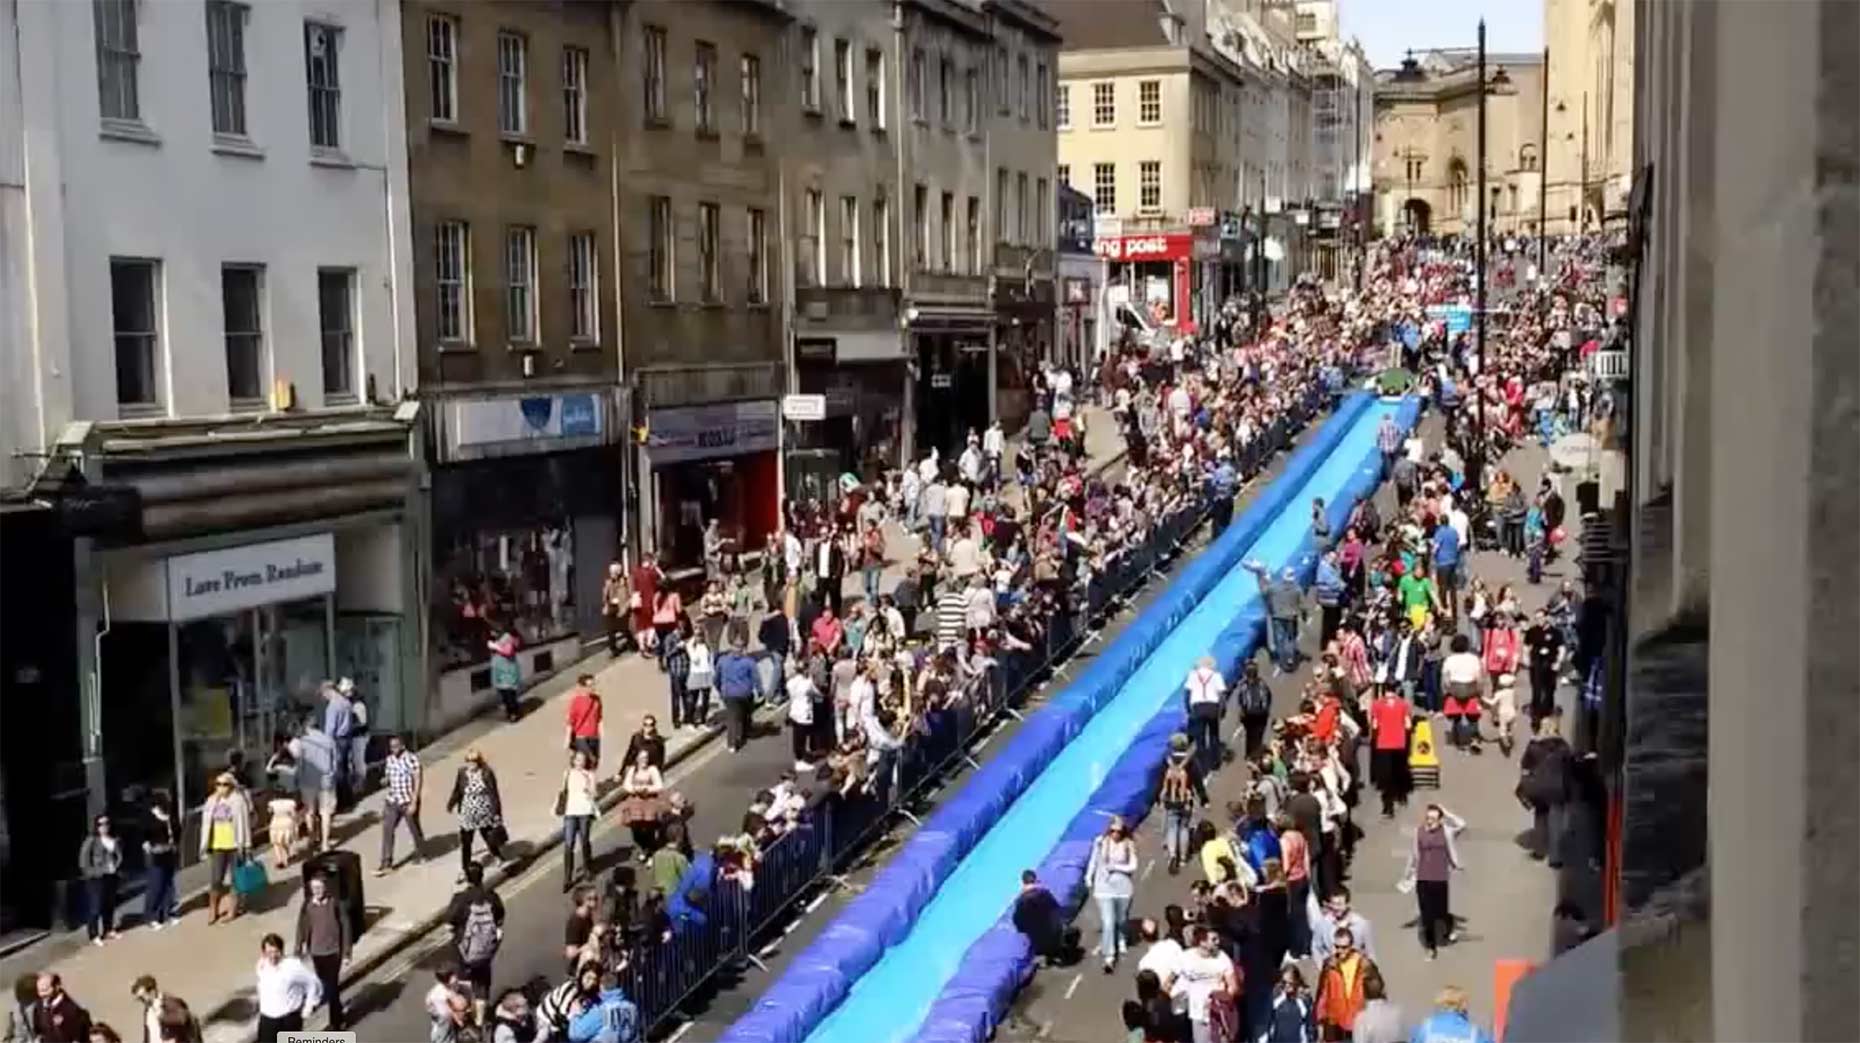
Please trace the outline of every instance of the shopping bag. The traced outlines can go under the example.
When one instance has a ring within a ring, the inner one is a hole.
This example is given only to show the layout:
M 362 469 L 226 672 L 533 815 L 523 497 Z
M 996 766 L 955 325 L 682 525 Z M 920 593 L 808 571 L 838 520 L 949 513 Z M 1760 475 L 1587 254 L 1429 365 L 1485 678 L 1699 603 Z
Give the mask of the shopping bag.
M 235 866 L 232 875 L 232 884 L 234 892 L 241 896 L 249 896 L 262 892 L 268 885 L 268 875 L 262 863 L 255 859 L 246 859 Z

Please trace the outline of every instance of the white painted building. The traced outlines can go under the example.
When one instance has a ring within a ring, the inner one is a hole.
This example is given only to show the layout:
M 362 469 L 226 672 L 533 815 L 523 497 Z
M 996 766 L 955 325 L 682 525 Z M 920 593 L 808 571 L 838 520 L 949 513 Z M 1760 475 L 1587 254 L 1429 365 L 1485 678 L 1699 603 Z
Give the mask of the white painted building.
M 377 734 L 418 725 L 423 686 L 425 525 L 417 478 L 422 454 L 412 390 L 414 332 L 399 4 L 382 0 L 0 0 L 0 395 L 4 447 L 22 454 L 4 486 L 13 509 L 61 512 L 42 556 L 69 555 L 73 647 L 44 649 L 71 662 L 28 663 L 35 675 L 71 676 L 80 706 L 77 735 L 46 734 L 35 769 L 65 779 L 81 763 L 92 812 L 131 786 L 167 788 L 187 808 L 231 749 L 263 758 L 271 734 L 316 700 L 318 682 L 351 675 L 370 703 Z M 237 575 L 240 582 L 208 601 L 189 597 L 191 575 Z
M 41 438 L 54 438 L 65 421 L 195 418 L 264 411 L 294 395 L 297 410 L 398 399 L 411 377 L 412 311 L 397 305 L 395 287 L 411 285 L 408 239 L 398 6 L 369 0 L 271 0 L 250 4 L 180 0 L 16 1 L 19 77 L 0 87 L 0 108 L 19 107 L 32 279 L 25 341 L 38 378 L 26 402 Z

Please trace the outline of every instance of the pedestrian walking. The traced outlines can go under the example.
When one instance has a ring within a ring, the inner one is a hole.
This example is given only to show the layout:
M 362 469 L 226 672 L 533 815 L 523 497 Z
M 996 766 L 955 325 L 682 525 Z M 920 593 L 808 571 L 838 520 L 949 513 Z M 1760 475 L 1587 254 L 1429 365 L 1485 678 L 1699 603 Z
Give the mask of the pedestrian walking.
M 796 664 L 784 685 L 787 698 L 787 719 L 795 771 L 811 771 L 816 758 L 824 752 L 815 749 L 814 737 L 816 733 L 814 709 L 821 696 L 804 664 Z
M 334 817 L 339 804 L 338 793 L 341 754 L 335 739 L 325 731 L 330 714 L 320 718 L 313 716 L 304 723 L 302 732 L 290 742 L 289 749 L 297 765 L 297 780 L 302 808 L 307 818 L 314 846 L 321 851 L 330 848 Z M 330 689 L 331 696 L 339 699 L 339 694 Z
M 1101 939 L 1098 951 L 1106 974 L 1113 973 L 1118 960 L 1129 948 L 1127 924 L 1138 864 L 1136 845 L 1121 816 L 1112 815 L 1104 832 L 1094 839 L 1085 874 L 1085 881 L 1096 904 L 1101 924 Z
M 1296 570 L 1289 567 L 1283 569 L 1278 579 L 1274 580 L 1266 566 L 1259 561 L 1248 561 L 1244 566 L 1256 574 L 1267 612 L 1269 645 L 1272 655 L 1283 673 L 1293 673 L 1301 660 L 1298 645 L 1299 622 L 1303 612 L 1303 593 L 1298 583 Z
M 680 621 L 675 635 L 666 639 L 668 643 L 681 643 L 688 663 L 684 685 L 685 693 L 685 722 L 688 727 L 699 728 L 707 726 L 710 717 L 712 693 L 716 683 L 716 660 L 715 651 L 702 631 L 694 628 L 688 620 Z
M 490 654 L 490 678 L 492 686 L 498 697 L 507 721 L 513 723 L 520 719 L 519 692 L 522 680 L 521 669 L 517 654 L 521 646 L 521 639 L 514 631 L 506 630 L 494 640 L 488 643 Z
M 423 768 L 420 758 L 407 747 L 401 735 L 393 734 L 388 737 L 388 752 L 383 764 L 384 799 L 382 809 L 380 858 L 374 875 L 383 876 L 395 868 L 395 843 L 400 824 L 404 822 L 412 838 L 413 850 L 411 862 L 422 863 L 425 840 L 419 816 L 423 789 Z
M 665 789 L 663 774 L 651 761 L 645 750 L 641 750 L 632 764 L 628 765 L 621 782 L 623 798 L 615 812 L 617 820 L 631 829 L 636 853 L 644 860 L 657 845 L 659 825 L 664 809 L 663 793 Z
M 333 895 L 329 878 L 320 872 L 310 877 L 297 920 L 294 952 L 300 959 L 307 958 L 318 980 L 323 1001 L 328 1011 L 328 1031 L 343 1031 L 347 1024 L 340 992 L 341 967 L 351 958 L 353 941 L 348 917 Z
M 199 855 L 208 865 L 208 885 L 209 925 L 236 918 L 240 911 L 240 897 L 233 888 L 233 873 L 238 864 L 244 861 L 251 847 L 252 808 L 249 799 L 230 773 L 222 773 L 215 779 L 213 792 L 208 796 L 201 809 Z M 327 741 L 319 748 L 328 752 Z M 319 768 L 328 761 L 318 760 Z M 231 907 L 223 909 L 223 900 Z
M 748 655 L 740 637 L 716 663 L 716 682 L 726 717 L 726 741 L 731 752 L 739 751 L 747 741 L 758 685 L 755 660 Z
M 657 648 L 654 611 L 658 603 L 659 587 L 664 578 L 651 552 L 641 554 L 639 563 L 632 572 L 628 602 L 635 642 L 643 655 L 654 656 Z
M 332 790 L 338 807 L 346 807 L 353 795 L 349 765 L 351 754 L 351 738 L 355 730 L 355 716 L 351 699 L 352 689 L 345 693 L 339 684 L 325 682 L 320 688 L 323 704 L 321 717 L 322 731 L 333 745 Z
M 458 770 L 445 809 L 455 815 L 461 863 L 462 878 L 467 877 L 477 864 L 473 860 L 474 835 L 482 838 L 493 859 L 504 860 L 505 831 L 497 776 L 477 748 L 467 750 L 464 762 Z
M 1227 686 L 1212 656 L 1202 656 L 1184 682 L 1184 694 L 1187 723 L 1202 775 L 1210 774 L 1221 764 L 1224 747 L 1220 735 L 1220 724 Z
M 1270 721 L 1273 696 L 1260 674 L 1257 660 L 1249 657 L 1243 668 L 1242 676 L 1234 685 L 1235 699 L 1239 710 L 1244 737 L 1245 756 L 1250 760 L 1257 757 L 1264 745 L 1266 731 Z
M 566 713 L 565 748 L 587 754 L 590 768 L 599 769 L 604 729 L 604 706 L 601 696 L 595 689 L 595 675 L 584 673 L 578 676 L 576 687 L 569 701 Z
M 632 765 L 642 751 L 650 763 L 663 771 L 667 766 L 665 737 L 658 731 L 656 717 L 649 714 L 642 718 L 641 725 L 629 738 L 621 763 L 625 765 Z
M 492 964 L 504 938 L 505 907 L 499 896 L 483 883 L 483 866 L 468 862 L 463 875 L 463 887 L 453 896 L 445 918 L 452 930 L 453 944 L 459 958 L 460 974 L 471 986 L 476 1021 L 483 1022 L 492 982 Z
M 302 1032 L 306 1015 L 321 1003 L 321 982 L 312 969 L 296 957 L 286 957 L 284 940 L 278 934 L 268 933 L 261 940 L 259 958 L 255 968 L 258 1017 L 257 1034 L 258 1043 L 277 1043 L 280 1034 Z
M 1363 1008 L 1357 1015 L 1352 1031 L 1352 1043 L 1409 1043 L 1402 1009 L 1387 998 L 1386 985 L 1379 971 L 1372 968 L 1363 978 L 1363 994 L 1365 1001 Z
M 1364 982 L 1368 974 L 1374 972 L 1374 960 L 1356 948 L 1354 936 L 1348 928 L 1341 928 L 1335 932 L 1331 952 L 1321 965 L 1316 996 L 1316 1018 L 1322 1039 L 1330 1041 L 1350 1040 L 1355 1021 L 1365 1007 Z
M 1493 1043 L 1492 1036 L 1482 1027 L 1473 1022 L 1468 1012 L 1468 1003 L 1465 991 L 1456 986 L 1448 985 L 1439 990 L 1434 1002 L 1434 1011 L 1417 1026 L 1411 1038 L 1411 1043 Z
M 1533 817 L 1529 849 L 1532 858 L 1546 861 L 1553 868 L 1562 866 L 1564 835 L 1567 830 L 1568 802 L 1572 793 L 1573 748 L 1560 734 L 1560 719 L 1553 715 L 1538 719 L 1535 735 L 1521 755 L 1518 796 L 1531 810 Z
M 1191 751 L 1188 736 L 1179 732 L 1172 735 L 1169 742 L 1169 752 L 1162 770 L 1157 799 L 1163 811 L 1164 848 L 1169 860 L 1166 871 L 1176 876 L 1184 859 L 1190 855 L 1192 817 L 1196 806 L 1206 807 L 1209 800 L 1200 769 Z
M 571 890 L 579 878 L 592 873 L 591 829 L 594 818 L 598 813 L 596 778 L 583 752 L 572 751 L 555 800 L 554 813 L 562 822 L 563 876 L 563 891 Z M 576 860 L 577 848 L 581 855 L 579 873 Z
M 1429 960 L 1437 958 L 1439 945 L 1453 943 L 1457 937 L 1450 902 L 1450 874 L 1463 868 L 1455 838 L 1465 827 L 1465 821 L 1437 804 L 1430 804 L 1425 810 L 1422 823 L 1415 833 L 1401 883 L 1416 895 L 1421 943 Z
M 1216 1033 L 1216 1011 L 1224 1004 L 1231 1007 L 1240 997 L 1240 983 L 1234 962 L 1219 946 L 1220 934 L 1211 927 L 1196 928 L 1195 944 L 1181 955 L 1176 964 L 1175 984 L 1186 996 L 1192 1043 L 1224 1043 L 1228 1037 Z
M 364 694 L 359 691 L 352 677 L 344 676 L 337 681 L 336 687 L 339 694 L 349 702 L 350 730 L 342 751 L 347 784 L 348 804 L 358 799 L 365 784 L 366 774 L 367 748 L 372 732 L 371 714 Z
M 1408 703 L 1393 686 L 1383 686 L 1371 706 L 1370 721 L 1372 736 L 1371 777 L 1380 794 L 1382 818 L 1393 818 L 1397 805 L 1406 802 L 1408 786 L 1408 755 L 1409 735 L 1412 728 L 1411 709 Z
M 143 921 L 153 930 L 159 930 L 175 918 L 177 901 L 175 881 L 179 863 L 179 828 L 174 819 L 169 796 L 165 790 L 157 790 L 151 795 L 147 817 L 143 825 L 144 880 Z
M 623 645 L 623 636 L 629 631 L 630 593 L 623 565 L 617 560 L 609 564 L 602 584 L 601 609 L 607 648 L 611 659 L 620 657 Z
M 1278 978 L 1273 989 L 1266 1026 L 1259 1027 L 1257 1039 L 1262 1043 L 1317 1043 L 1317 1031 L 1314 999 L 1304 980 L 1303 974 L 1297 963 L 1286 963 L 1279 969 Z

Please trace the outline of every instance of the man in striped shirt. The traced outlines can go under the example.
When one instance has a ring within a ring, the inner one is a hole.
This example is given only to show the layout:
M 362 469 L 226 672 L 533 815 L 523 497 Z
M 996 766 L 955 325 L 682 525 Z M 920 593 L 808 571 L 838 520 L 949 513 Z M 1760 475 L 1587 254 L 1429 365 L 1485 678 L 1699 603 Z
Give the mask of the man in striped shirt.
M 966 624 L 967 597 L 962 580 L 954 580 L 945 584 L 938 596 L 936 607 L 936 634 L 938 651 L 951 648 L 961 643 Z

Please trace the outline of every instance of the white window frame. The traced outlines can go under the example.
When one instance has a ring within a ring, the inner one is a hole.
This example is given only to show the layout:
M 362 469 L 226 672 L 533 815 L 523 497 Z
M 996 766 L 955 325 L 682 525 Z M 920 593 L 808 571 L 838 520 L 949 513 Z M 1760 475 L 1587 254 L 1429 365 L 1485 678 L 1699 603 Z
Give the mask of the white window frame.
M 1138 212 L 1146 214 L 1160 213 L 1162 207 L 1162 199 L 1161 160 L 1144 160 L 1139 162 L 1139 189 Z
M 1117 168 L 1115 163 L 1093 163 L 1093 189 L 1092 193 L 1094 214 L 1115 215 L 1117 203 Z
M 93 0 L 93 25 L 95 40 L 100 113 L 103 120 L 130 123 L 141 123 L 139 87 L 139 0 Z
M 1071 187 L 1072 183 L 1071 178 L 1071 164 L 1058 164 L 1056 168 L 1057 180 L 1059 184 Z
M 676 298 L 676 240 L 675 217 L 670 196 L 653 196 L 648 199 L 649 268 L 648 289 L 649 301 L 656 304 L 671 304 Z
M 249 133 L 245 90 L 247 77 L 245 35 L 250 12 L 248 5 L 230 0 L 208 0 L 205 9 L 208 44 L 208 62 L 210 97 L 210 119 L 215 137 L 238 139 L 246 139 Z
M 1071 85 L 1063 83 L 1057 86 L 1055 97 L 1055 121 L 1056 129 L 1060 131 L 1068 131 L 1072 129 L 1071 118 Z
M 983 255 L 983 236 L 981 230 L 981 198 L 972 195 L 967 198 L 965 210 L 966 249 L 965 254 L 968 267 L 967 274 L 980 275 L 984 272 Z
M 514 30 L 500 29 L 496 36 L 498 91 L 498 129 L 505 137 L 525 137 L 529 132 L 527 97 L 528 37 Z
M 868 118 L 873 130 L 882 131 L 886 128 L 885 94 L 886 87 L 884 53 L 881 49 L 868 48 L 865 53 L 866 91 Z
M 221 312 L 228 401 L 235 410 L 263 409 L 267 398 L 267 339 L 265 335 L 265 268 L 262 264 L 230 263 L 221 265 Z M 234 276 L 251 278 L 251 328 L 234 329 L 228 294 L 229 279 Z M 235 384 L 235 355 L 250 354 L 244 363 L 250 367 L 254 385 L 241 394 Z
M 840 262 L 842 283 L 847 286 L 857 288 L 862 285 L 862 270 L 860 245 L 860 212 L 858 198 L 848 195 L 840 198 Z
M 1018 117 L 1021 122 L 1029 122 L 1032 117 L 1032 88 L 1031 65 L 1028 55 L 1023 52 L 1016 56 L 1016 69 L 1018 77 Z
M 1092 128 L 1110 128 L 1116 126 L 1116 81 L 1095 81 L 1091 84 L 1092 92 L 1092 103 L 1091 124 Z
M 340 69 L 340 59 L 343 31 L 339 25 L 307 19 L 304 24 L 304 43 L 306 67 L 306 86 L 309 103 L 309 137 L 313 152 L 336 153 L 343 147 Z
M 589 144 L 588 132 L 587 83 L 589 60 L 589 49 L 577 46 L 564 46 L 562 54 L 562 86 L 564 110 L 564 134 L 566 142 L 572 145 L 585 146 Z
M 357 271 L 352 268 L 318 268 L 317 285 L 319 339 L 324 404 L 338 404 L 357 400 L 356 378 L 356 303 Z M 339 283 L 341 295 L 340 306 L 331 310 L 325 288 L 326 280 Z
M 894 285 L 889 250 L 889 207 L 887 198 L 881 195 L 873 200 L 872 219 L 872 233 L 876 281 L 877 285 L 887 287 Z
M 1138 80 L 1138 104 L 1137 127 L 1159 127 L 1163 123 L 1161 93 L 1161 81 L 1157 79 Z M 1197 113 L 1202 112 L 1202 106 L 1197 106 Z
M 1015 237 L 1013 241 L 1017 244 L 1025 246 L 1029 243 L 1028 201 L 1029 177 L 1025 172 L 1017 172 L 1015 183 Z
M 1036 67 L 1035 94 L 1034 103 L 1037 127 L 1042 130 L 1048 129 L 1051 112 L 1048 100 L 1051 78 L 1050 68 L 1046 62 L 1037 62 Z
M 469 222 L 450 220 L 437 223 L 434 234 L 435 312 L 436 340 L 443 345 L 468 346 L 473 342 L 474 322 L 472 295 L 471 233 Z
M 803 26 L 800 59 L 801 82 L 800 87 L 802 109 L 810 113 L 819 114 L 821 107 L 819 76 L 819 35 L 817 29 L 811 26 Z
M 754 307 L 768 304 L 767 225 L 766 211 L 751 207 L 747 212 L 747 302 Z
M 459 117 L 458 72 L 458 54 L 459 22 L 454 16 L 443 14 L 430 15 L 427 24 L 430 109 L 430 122 L 446 125 L 455 125 Z
M 912 49 L 907 72 L 907 100 L 910 110 L 910 118 L 919 124 L 926 121 L 926 97 L 927 55 L 922 47 Z
M 739 66 L 743 127 L 745 137 L 756 139 L 761 138 L 761 110 L 760 99 L 761 75 L 759 54 L 745 53 L 740 56 Z
M 601 325 L 599 259 L 597 233 L 589 230 L 571 233 L 568 239 L 568 279 L 570 327 L 569 340 L 575 347 L 599 344 Z
M 717 202 L 699 202 L 696 241 L 698 256 L 700 301 L 708 305 L 722 302 L 721 259 L 721 209 Z
M 964 132 L 970 136 L 979 133 L 980 106 L 980 70 L 972 65 L 964 69 L 964 118 L 963 122 Z
M 805 243 L 801 260 L 807 285 L 814 287 L 828 286 L 825 235 L 826 222 L 823 192 L 815 187 L 804 191 L 803 227 Z
M 718 72 L 718 52 L 715 44 L 708 41 L 700 40 L 695 42 L 693 54 L 693 97 L 694 131 L 701 136 L 716 133 L 716 112 L 715 97 Z
M 1034 208 L 1035 225 L 1034 230 L 1034 245 L 1038 247 L 1050 246 L 1053 238 L 1049 230 L 1052 217 L 1052 210 L 1049 183 L 1046 178 L 1037 178 L 1036 183 L 1036 192 Z
M 163 324 L 162 262 L 157 259 L 113 256 L 110 260 L 112 308 L 113 354 L 116 378 L 116 400 L 120 411 L 131 413 L 158 412 L 164 402 L 162 344 L 161 331 Z M 147 281 L 136 289 L 145 291 L 149 328 L 124 328 L 122 315 L 116 313 L 114 302 L 121 295 L 116 284 L 118 269 L 145 271 Z M 138 381 L 146 386 L 147 398 L 125 399 L 123 376 L 126 350 L 134 353 L 133 365 L 138 371 Z
M 505 292 L 505 338 L 513 344 L 536 345 L 542 342 L 539 319 L 539 279 L 536 229 L 531 226 L 509 226 L 506 230 L 504 258 Z
M 839 108 L 838 117 L 844 124 L 855 125 L 857 121 L 856 98 L 854 89 L 851 41 L 845 38 L 836 38 L 834 42 L 834 56 L 837 104 Z
M 642 37 L 642 65 L 644 118 L 650 122 L 664 122 L 668 120 L 667 67 L 668 34 L 664 26 L 646 25 Z

